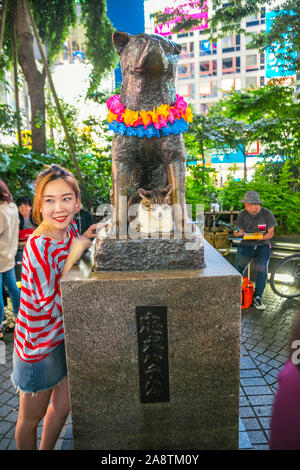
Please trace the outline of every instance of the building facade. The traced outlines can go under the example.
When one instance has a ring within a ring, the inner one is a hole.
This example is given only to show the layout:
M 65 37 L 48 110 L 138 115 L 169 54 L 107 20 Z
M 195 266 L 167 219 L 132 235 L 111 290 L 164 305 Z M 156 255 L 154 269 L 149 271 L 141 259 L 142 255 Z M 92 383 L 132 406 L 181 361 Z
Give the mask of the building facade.
M 156 26 L 150 15 L 156 11 L 161 11 L 172 3 L 167 0 L 145 0 L 145 32 L 160 34 L 182 46 L 182 51 L 177 63 L 176 89 L 178 94 L 182 95 L 198 114 L 207 114 L 210 107 L 223 98 L 231 91 L 240 91 L 244 89 L 263 87 L 271 77 L 286 76 L 286 83 L 290 83 L 292 78 L 290 74 L 283 74 L 282 70 L 268 51 L 261 52 L 257 49 L 251 48 L 253 37 L 270 27 L 272 12 L 263 7 L 257 14 L 250 16 L 242 21 L 241 28 L 245 30 L 245 34 L 231 34 L 214 42 L 210 41 L 207 31 L 207 25 L 209 18 L 213 13 L 213 3 L 208 0 L 208 11 L 202 18 L 199 11 L 199 28 L 192 31 L 172 34 L 172 25 L 168 24 Z M 243 179 L 243 157 L 234 149 L 228 149 L 227 153 L 221 153 L 211 155 L 207 157 L 208 164 L 216 168 L 220 185 L 225 181 L 227 173 L 234 163 L 236 167 L 235 173 L 237 179 Z M 259 142 L 255 142 L 247 151 L 247 159 L 248 175 L 250 180 L 254 172 L 254 166 L 261 151 Z M 182 0 L 177 0 L 176 6 L 186 3 Z M 228 0 L 224 0 L 222 4 L 227 5 Z
M 241 25 L 246 31 L 246 35 L 233 34 L 213 42 L 210 41 L 204 23 L 201 28 L 193 31 L 176 34 L 167 34 L 169 29 L 162 30 L 162 34 L 167 38 L 174 41 L 182 46 L 182 52 L 177 65 L 176 88 L 179 94 L 185 97 L 193 106 L 197 113 L 206 114 L 210 106 L 221 99 L 225 94 L 232 90 L 239 91 L 246 88 L 263 86 L 266 82 L 266 74 L 265 53 L 261 53 L 256 49 L 249 49 L 248 45 L 252 42 L 252 35 L 266 30 L 266 8 L 262 8 L 258 14 L 244 20 Z M 159 32 L 150 16 L 156 4 L 150 0 L 146 0 L 145 7 L 147 12 L 145 29 L 152 33 Z M 213 11 L 212 3 L 208 3 L 208 20 Z

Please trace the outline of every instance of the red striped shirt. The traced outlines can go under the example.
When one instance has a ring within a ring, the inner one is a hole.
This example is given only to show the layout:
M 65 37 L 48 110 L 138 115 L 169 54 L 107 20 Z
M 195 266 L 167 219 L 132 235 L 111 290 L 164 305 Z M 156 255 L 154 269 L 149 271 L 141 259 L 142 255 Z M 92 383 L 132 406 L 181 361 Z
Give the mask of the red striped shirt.
M 33 236 L 29 238 L 24 249 L 23 257 L 21 299 L 20 307 L 16 322 L 14 346 L 20 359 L 27 362 L 35 362 L 43 359 L 57 347 L 64 339 L 64 334 L 62 314 L 60 285 L 59 284 L 64 265 L 75 236 L 73 230 L 68 228 L 68 236 L 63 242 L 58 242 L 45 236 Z

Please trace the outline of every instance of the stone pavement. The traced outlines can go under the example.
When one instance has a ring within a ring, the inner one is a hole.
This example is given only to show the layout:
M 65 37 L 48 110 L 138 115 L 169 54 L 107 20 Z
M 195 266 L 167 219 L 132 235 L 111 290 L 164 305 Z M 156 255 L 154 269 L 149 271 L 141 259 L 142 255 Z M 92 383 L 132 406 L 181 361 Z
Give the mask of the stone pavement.
M 266 305 L 266 311 L 257 310 L 253 307 L 242 311 L 241 336 L 240 381 L 240 419 L 239 448 L 250 450 L 269 450 L 268 441 L 270 430 L 270 419 L 272 411 L 272 405 L 277 387 L 277 377 L 288 356 L 289 336 L 294 319 L 300 312 L 300 299 L 287 300 L 276 296 L 268 285 L 264 293 L 263 300 Z M 18 397 L 10 381 L 12 367 L 13 333 L 6 333 L 4 343 L 0 341 L 0 449 L 16 449 L 14 438 L 14 432 L 18 409 Z M 63 429 L 55 448 L 57 450 L 73 450 L 72 425 L 71 416 Z M 41 436 L 42 422 L 38 430 L 38 437 Z M 11 309 L 7 308 L 6 313 L 8 317 Z

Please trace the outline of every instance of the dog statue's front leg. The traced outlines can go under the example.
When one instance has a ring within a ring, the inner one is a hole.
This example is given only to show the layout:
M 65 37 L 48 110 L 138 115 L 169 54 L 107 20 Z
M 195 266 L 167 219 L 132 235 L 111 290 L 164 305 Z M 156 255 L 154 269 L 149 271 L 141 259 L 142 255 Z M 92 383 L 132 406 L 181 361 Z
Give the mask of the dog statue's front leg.
M 126 239 L 127 237 L 127 230 L 128 222 L 127 211 L 128 193 L 129 181 L 132 165 L 132 160 L 134 157 L 128 148 L 128 138 L 121 135 L 116 135 L 113 140 L 112 147 L 112 222 L 108 230 L 111 237 Z
M 175 231 L 177 238 L 180 234 L 187 235 L 193 233 L 195 229 L 193 222 L 189 218 L 187 212 L 185 196 L 185 161 L 179 159 L 169 163 L 167 171 L 168 175 L 168 183 L 172 185 L 173 188 L 172 193 L 172 203 L 174 206 L 174 213 Z

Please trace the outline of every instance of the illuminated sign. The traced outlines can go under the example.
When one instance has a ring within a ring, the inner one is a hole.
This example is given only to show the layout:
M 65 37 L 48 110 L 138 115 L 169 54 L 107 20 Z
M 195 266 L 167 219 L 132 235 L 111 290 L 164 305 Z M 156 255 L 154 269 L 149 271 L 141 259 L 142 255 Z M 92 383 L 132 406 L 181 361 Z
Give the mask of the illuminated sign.
M 186 20 L 193 19 L 197 19 L 201 20 L 198 25 L 193 26 L 190 30 L 203 29 L 208 29 L 208 8 L 207 3 L 208 2 L 204 1 L 202 7 L 199 7 L 196 1 L 194 5 L 191 1 L 187 3 L 181 3 L 176 7 L 169 8 L 165 8 L 163 13 L 168 14 L 173 14 L 177 8 L 180 14 L 174 19 L 164 24 L 157 25 L 155 28 L 155 33 L 162 35 L 168 35 L 172 34 L 172 30 L 176 24 L 182 22 L 182 19 Z

